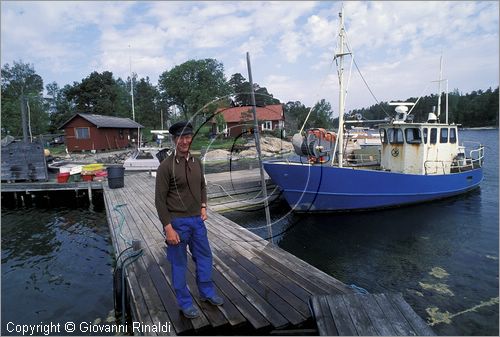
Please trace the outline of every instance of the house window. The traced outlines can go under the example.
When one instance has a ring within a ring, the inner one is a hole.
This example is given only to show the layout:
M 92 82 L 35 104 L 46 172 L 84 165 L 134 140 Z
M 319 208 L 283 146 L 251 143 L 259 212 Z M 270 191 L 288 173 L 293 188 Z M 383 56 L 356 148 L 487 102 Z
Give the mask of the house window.
M 119 137 L 120 139 L 124 139 L 124 130 L 123 129 L 119 129 Z
M 262 125 L 262 130 L 265 131 L 263 130 L 268 130 L 272 131 L 272 121 L 265 121 Z
M 440 143 L 447 143 L 448 141 L 448 128 L 441 128 L 440 137 Z
M 405 130 L 406 142 L 409 144 L 420 144 L 422 140 L 421 139 L 420 129 L 416 128 L 408 128 L 406 129 Z
M 81 128 L 75 128 L 75 135 L 76 139 L 89 139 L 90 137 L 90 131 L 88 127 L 85 127 Z

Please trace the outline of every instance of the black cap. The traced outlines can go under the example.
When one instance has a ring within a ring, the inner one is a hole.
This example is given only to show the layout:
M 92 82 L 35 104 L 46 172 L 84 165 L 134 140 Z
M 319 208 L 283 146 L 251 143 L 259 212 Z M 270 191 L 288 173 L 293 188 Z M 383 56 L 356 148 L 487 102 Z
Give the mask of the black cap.
M 193 128 L 191 123 L 189 122 L 181 121 L 183 122 L 178 122 L 172 125 L 169 129 L 169 133 L 173 136 L 177 137 L 179 136 L 193 134 Z

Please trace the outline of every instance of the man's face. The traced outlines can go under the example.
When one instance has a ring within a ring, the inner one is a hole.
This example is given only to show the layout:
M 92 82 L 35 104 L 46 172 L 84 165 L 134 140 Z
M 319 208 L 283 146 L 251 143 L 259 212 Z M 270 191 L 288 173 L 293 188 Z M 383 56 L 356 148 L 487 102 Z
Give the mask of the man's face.
M 178 152 L 182 154 L 186 154 L 189 150 L 192 140 L 192 136 L 190 133 L 189 135 L 185 135 L 179 136 L 175 139 L 177 153 Z

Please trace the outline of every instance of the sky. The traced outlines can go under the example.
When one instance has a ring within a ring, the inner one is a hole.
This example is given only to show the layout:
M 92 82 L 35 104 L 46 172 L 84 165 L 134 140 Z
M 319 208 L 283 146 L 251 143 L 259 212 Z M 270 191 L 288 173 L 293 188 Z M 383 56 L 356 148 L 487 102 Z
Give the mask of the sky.
M 437 93 L 440 64 L 443 55 L 442 78 L 447 79 L 450 92 L 456 88 L 463 93 L 497 87 L 499 83 L 499 1 L 369 1 L 359 1 L 228 2 L 155 1 L 151 2 L 116 1 L 108 2 L 66 1 L 48 2 L 1 1 L 1 66 L 21 60 L 32 65 L 46 84 L 56 81 L 60 87 L 80 81 L 94 72 L 111 71 L 116 78 L 126 79 L 132 70 L 140 78 L 148 76 L 153 84 L 157 85 L 160 74 L 191 59 L 214 58 L 223 64 L 227 80 L 236 72 L 248 79 L 246 53 L 250 54 L 253 81 L 264 87 L 282 102 L 299 101 L 309 107 L 323 98 L 332 104 L 334 115 L 338 115 L 338 77 L 333 57 L 336 51 L 340 9 L 343 3 L 348 42 L 355 61 L 375 97 L 370 93 L 349 57 L 345 59 L 345 81 L 348 85 L 346 111 L 370 106 L 380 101 L 398 100 Z

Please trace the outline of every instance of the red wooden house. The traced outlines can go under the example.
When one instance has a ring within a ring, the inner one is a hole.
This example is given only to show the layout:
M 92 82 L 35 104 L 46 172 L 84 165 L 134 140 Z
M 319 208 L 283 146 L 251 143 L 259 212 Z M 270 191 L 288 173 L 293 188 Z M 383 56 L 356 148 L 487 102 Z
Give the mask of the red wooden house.
M 123 118 L 91 114 L 78 113 L 65 122 L 59 129 L 64 129 L 65 133 L 65 141 L 67 149 L 71 152 L 97 150 L 105 150 L 125 148 L 137 142 L 139 131 L 143 126 L 128 118 Z
M 213 120 L 212 129 L 212 133 L 217 134 L 224 133 L 225 136 L 235 137 L 254 128 L 254 122 L 252 110 L 252 106 L 239 106 L 241 107 L 222 108 L 217 111 L 223 116 L 225 125 L 222 127 L 217 125 L 216 119 Z M 256 113 L 259 126 L 259 131 L 273 131 L 277 129 L 283 129 L 285 119 L 282 104 L 277 104 L 258 107 L 256 107 Z

